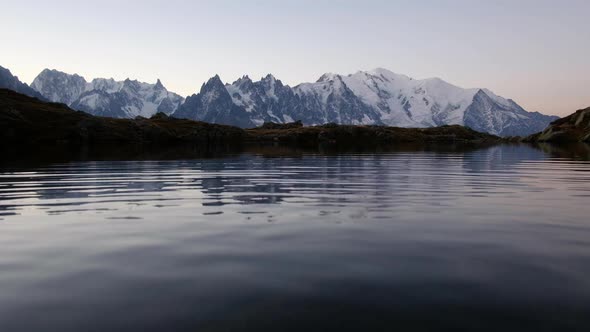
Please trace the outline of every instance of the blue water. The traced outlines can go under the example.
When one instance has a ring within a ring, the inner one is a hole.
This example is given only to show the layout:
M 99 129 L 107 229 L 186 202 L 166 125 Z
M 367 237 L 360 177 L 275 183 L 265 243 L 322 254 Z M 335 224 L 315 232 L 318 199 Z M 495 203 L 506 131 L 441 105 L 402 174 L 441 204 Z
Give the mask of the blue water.
M 404 151 L 375 154 L 350 154 L 330 155 L 302 153 L 283 156 L 246 153 L 217 158 L 156 161 L 80 161 L 4 167 L 0 172 L 0 331 L 268 331 L 525 330 L 543 331 L 590 330 L 590 162 L 581 158 L 565 157 L 526 146 L 501 146 L 471 151 Z

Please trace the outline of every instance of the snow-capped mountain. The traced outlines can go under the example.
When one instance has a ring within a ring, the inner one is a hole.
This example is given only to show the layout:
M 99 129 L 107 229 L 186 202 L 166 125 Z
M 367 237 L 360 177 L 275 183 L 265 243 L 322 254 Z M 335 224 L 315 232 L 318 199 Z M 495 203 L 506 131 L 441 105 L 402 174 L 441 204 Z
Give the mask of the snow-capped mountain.
M 30 86 L 51 101 L 66 104 L 74 109 L 86 112 L 94 115 L 121 118 L 133 118 L 139 116 L 150 117 L 158 112 L 169 114 L 173 113 L 184 101 L 182 97 L 167 90 L 159 80 L 155 84 L 143 83 L 136 80 L 115 81 L 114 79 L 106 79 L 98 78 L 88 82 L 82 77 L 76 74 L 72 75 L 54 70 L 44 69 L 35 79 Z
M 1 66 L 0 67 L 0 88 L 8 89 L 33 97 L 44 100 L 43 96 L 26 84 L 22 82 L 7 69 Z
M 204 84 L 203 84 L 199 93 L 188 97 L 183 105 L 180 106 L 172 115 L 180 118 L 187 118 L 211 123 L 235 125 L 241 127 L 253 127 L 254 124 L 245 107 L 236 105 L 220 78 L 217 75 Z
M 270 74 L 256 82 L 252 81 L 248 76 L 244 76 L 233 83 L 225 86 L 231 97 L 234 104 L 242 108 L 247 112 L 250 119 L 255 125 L 261 125 L 265 122 L 275 122 L 279 123 L 290 122 L 294 120 L 289 114 L 293 115 L 293 111 L 286 111 L 293 105 L 298 105 L 299 101 L 297 97 L 291 88 L 283 85 L 281 81 Z
M 500 97 L 486 89 L 463 89 L 436 78 L 418 80 L 383 69 L 377 69 L 372 71 L 360 72 L 351 75 L 325 74 L 315 83 L 304 83 L 292 88 L 270 75 L 255 83 L 246 76 L 230 84 L 223 85 L 218 75 L 202 86 L 201 93 L 188 98 L 173 116 L 246 127 L 261 124 L 266 121 L 285 122 L 300 120 L 307 125 L 315 125 L 333 122 L 341 124 L 369 124 L 408 127 L 429 127 L 450 124 L 464 125 L 480 131 L 502 136 L 525 135 L 540 131 L 558 117 L 527 112 L 512 100 Z

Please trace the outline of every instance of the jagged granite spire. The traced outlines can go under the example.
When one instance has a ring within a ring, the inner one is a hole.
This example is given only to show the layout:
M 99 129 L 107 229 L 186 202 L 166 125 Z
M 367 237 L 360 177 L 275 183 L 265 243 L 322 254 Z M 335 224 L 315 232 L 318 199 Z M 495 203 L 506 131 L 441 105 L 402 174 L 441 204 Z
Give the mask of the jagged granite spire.
M 232 125 L 242 127 L 253 127 L 254 123 L 250 119 L 246 111 L 234 104 L 232 98 L 218 75 L 216 75 L 202 85 L 200 92 L 187 98 L 185 102 L 173 115 L 179 118 L 184 118 L 212 123 Z
M 157 81 L 154 87 L 154 89 L 159 90 L 166 90 L 160 79 L 157 79 Z

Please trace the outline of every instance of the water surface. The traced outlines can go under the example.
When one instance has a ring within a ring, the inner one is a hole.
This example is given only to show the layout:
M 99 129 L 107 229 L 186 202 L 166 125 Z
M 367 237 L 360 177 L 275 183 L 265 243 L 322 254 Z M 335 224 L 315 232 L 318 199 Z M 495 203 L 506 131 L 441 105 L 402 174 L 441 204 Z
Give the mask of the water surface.
M 0 168 L 0 331 L 199 331 L 428 330 L 589 330 L 590 318 L 590 162 L 524 146 L 500 146 L 471 151 L 403 151 L 374 154 L 335 154 L 299 153 L 281 157 L 249 153 L 210 158 L 157 161 L 77 161 Z

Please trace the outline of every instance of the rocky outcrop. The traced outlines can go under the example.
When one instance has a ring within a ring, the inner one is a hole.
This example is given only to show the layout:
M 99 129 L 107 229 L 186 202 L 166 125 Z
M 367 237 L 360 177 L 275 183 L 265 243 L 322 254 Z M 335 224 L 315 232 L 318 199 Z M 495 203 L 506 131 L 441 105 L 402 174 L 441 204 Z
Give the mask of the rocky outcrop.
M 529 136 L 524 140 L 528 142 L 539 142 L 562 143 L 583 142 L 590 143 L 590 107 L 577 111 L 571 115 L 557 120 L 551 123 L 548 128 L 539 133 Z
M 427 128 L 404 128 L 380 126 L 362 126 L 327 124 L 327 125 L 307 127 L 270 129 L 258 128 L 246 130 L 248 140 L 252 142 L 275 142 L 301 146 L 312 146 L 320 144 L 355 146 L 386 146 L 401 143 L 420 143 L 469 144 L 494 144 L 504 142 L 502 138 L 492 135 L 478 132 L 466 127 L 456 125 Z

